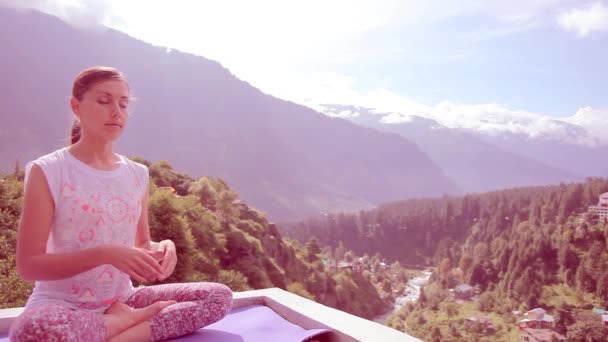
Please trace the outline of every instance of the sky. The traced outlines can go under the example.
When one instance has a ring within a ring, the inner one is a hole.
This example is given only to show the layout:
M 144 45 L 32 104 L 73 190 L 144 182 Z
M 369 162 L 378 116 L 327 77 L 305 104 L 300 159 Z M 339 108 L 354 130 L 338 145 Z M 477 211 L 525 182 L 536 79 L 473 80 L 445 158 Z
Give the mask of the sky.
M 225 1 L 190 0 L 32 0 L 28 1 L 0 0 L 18 7 L 34 7 L 61 17 L 77 26 L 93 28 L 97 25 L 111 27 L 150 43 L 199 55 L 218 61 L 240 78 L 269 94 L 319 109 L 321 104 L 342 104 L 363 106 L 383 111 L 431 117 L 450 127 L 470 127 L 490 130 L 497 125 L 514 130 L 533 130 L 530 119 L 542 130 L 553 119 L 584 125 L 601 136 L 608 132 L 608 66 L 608 0 L 453 0 L 323 0 L 293 1 L 289 0 Z

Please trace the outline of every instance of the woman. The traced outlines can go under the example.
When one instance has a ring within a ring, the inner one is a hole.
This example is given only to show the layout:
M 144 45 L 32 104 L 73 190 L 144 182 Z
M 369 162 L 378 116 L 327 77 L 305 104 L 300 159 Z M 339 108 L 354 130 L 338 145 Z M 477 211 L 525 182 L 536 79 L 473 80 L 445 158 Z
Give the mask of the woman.
M 92 67 L 82 71 L 74 81 L 70 106 L 76 117 L 72 130 L 72 145 L 36 159 L 26 167 L 24 203 L 17 238 L 17 268 L 23 279 L 37 282 L 23 313 L 13 324 L 9 334 L 11 341 L 42 341 L 46 340 L 75 341 L 158 341 L 185 335 L 223 318 L 232 305 L 232 293 L 225 285 L 210 283 L 167 284 L 134 289 L 130 277 L 142 283 L 164 280 L 172 274 L 177 260 L 175 245 L 171 240 L 151 242 L 148 221 L 148 168 L 114 152 L 114 142 L 122 133 L 127 123 L 130 91 L 127 81 L 120 71 L 107 67 Z

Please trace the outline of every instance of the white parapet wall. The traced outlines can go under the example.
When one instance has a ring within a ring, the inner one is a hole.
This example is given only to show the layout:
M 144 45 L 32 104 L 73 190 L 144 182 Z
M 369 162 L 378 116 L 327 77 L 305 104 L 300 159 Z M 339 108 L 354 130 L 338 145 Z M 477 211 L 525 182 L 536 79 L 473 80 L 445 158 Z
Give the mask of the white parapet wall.
M 270 308 L 289 322 L 300 326 L 305 329 L 327 328 L 333 330 L 335 334 L 332 342 L 376 341 L 389 342 L 395 341 L 412 342 L 421 340 L 391 328 L 385 326 L 312 301 L 278 288 L 265 289 L 239 292 L 233 294 L 234 298 L 233 307 L 236 308 L 251 305 L 264 305 Z M 11 308 L 9 309 L 0 309 L 0 333 L 6 333 L 14 319 L 22 312 L 24 308 Z

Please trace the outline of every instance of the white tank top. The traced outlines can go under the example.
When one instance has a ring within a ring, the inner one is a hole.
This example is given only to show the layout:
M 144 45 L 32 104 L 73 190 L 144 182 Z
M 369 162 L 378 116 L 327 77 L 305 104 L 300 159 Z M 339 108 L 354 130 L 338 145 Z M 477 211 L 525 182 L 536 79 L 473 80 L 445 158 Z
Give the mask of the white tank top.
M 104 171 L 95 169 L 83 163 L 68 152 L 66 147 L 29 163 L 26 167 L 26 181 L 33 162 L 40 166 L 47 180 L 55 205 L 55 209 L 47 246 L 47 253 L 64 253 L 78 251 L 106 244 L 134 245 L 137 225 L 141 214 L 143 196 L 147 190 L 148 170 L 146 166 L 120 156 L 120 165 L 116 170 Z M 26 303 L 26 308 L 48 303 L 56 303 L 75 308 L 87 309 L 102 312 L 116 300 L 124 301 L 133 293 L 133 286 L 128 275 L 110 265 L 101 265 L 92 269 L 65 279 L 52 281 L 36 281 L 33 292 Z

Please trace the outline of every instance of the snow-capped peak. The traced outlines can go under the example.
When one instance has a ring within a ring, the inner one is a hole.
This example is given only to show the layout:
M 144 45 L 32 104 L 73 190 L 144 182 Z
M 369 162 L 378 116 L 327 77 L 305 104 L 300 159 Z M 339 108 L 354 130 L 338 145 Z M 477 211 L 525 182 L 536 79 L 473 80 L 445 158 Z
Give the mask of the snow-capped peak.
M 495 136 L 505 134 L 527 135 L 532 138 L 537 138 L 561 141 L 567 143 L 591 146 L 608 145 L 608 110 L 600 110 L 587 107 L 579 109 L 576 114 L 570 117 L 558 118 L 547 115 L 512 109 L 498 104 L 460 105 L 445 101 L 434 106 L 420 107 L 416 108 L 416 113 L 412 113 L 397 111 L 382 111 L 372 108 L 360 106 L 337 105 L 323 104 L 316 109 L 330 116 L 342 117 L 348 119 L 355 119 L 360 122 L 391 124 L 400 124 L 412 121 L 414 117 L 426 118 L 436 121 L 439 125 L 454 129 L 461 129 L 480 134 Z

